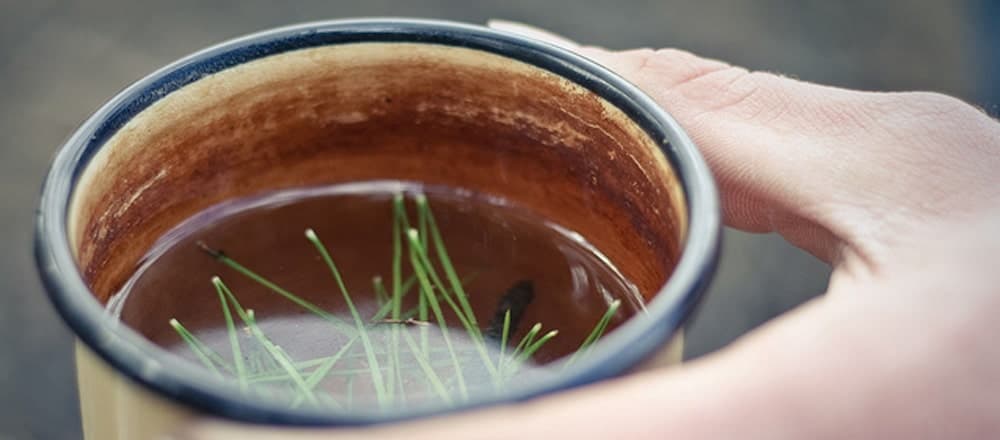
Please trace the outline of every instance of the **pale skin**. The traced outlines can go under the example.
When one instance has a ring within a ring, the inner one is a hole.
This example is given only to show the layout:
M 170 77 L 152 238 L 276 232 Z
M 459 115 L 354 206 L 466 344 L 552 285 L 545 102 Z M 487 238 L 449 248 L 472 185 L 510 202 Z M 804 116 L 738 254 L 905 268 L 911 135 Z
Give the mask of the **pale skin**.
M 719 182 L 726 225 L 752 232 L 774 232 L 832 265 L 834 271 L 826 294 L 764 325 L 723 350 L 679 367 L 634 375 L 520 404 L 395 425 L 354 430 L 294 430 L 243 426 L 208 420 L 185 428 L 178 439 L 333 439 L 367 437 L 410 440 L 548 438 L 603 439 L 1000 439 L 1000 180 L 1000 124 L 972 106 L 941 94 L 860 92 L 812 84 L 762 72 L 754 72 L 673 49 L 614 52 L 577 44 L 540 30 L 508 22 L 493 22 L 490 26 L 553 42 L 600 62 L 639 86 L 679 121 L 700 148 Z

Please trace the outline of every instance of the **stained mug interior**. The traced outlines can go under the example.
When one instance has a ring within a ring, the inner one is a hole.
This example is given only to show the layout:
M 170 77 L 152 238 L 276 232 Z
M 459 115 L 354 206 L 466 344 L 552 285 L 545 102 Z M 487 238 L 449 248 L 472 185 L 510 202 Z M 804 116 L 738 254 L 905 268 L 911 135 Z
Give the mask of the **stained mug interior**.
M 371 19 L 311 23 L 262 32 L 206 49 L 159 70 L 121 92 L 86 121 L 57 154 L 44 187 L 36 237 L 37 266 L 55 306 L 78 337 L 77 354 L 81 406 L 87 439 L 147 438 L 166 431 L 195 414 L 204 413 L 248 422 L 302 425 L 355 425 L 430 415 L 455 408 L 416 409 L 408 412 L 339 414 L 306 408 L 296 410 L 261 399 L 246 399 L 232 386 L 160 349 L 104 312 L 108 300 L 131 275 L 142 257 L 164 233 L 195 214 L 219 202 L 280 189 L 386 179 L 459 187 L 508 199 L 582 235 L 612 261 L 647 301 L 647 309 L 604 338 L 591 354 L 561 374 L 459 406 L 466 408 L 521 400 L 618 375 L 645 364 L 679 362 L 681 328 L 698 301 L 716 265 L 720 225 L 717 198 L 711 176 L 694 146 L 673 120 L 639 90 L 593 62 L 550 45 L 480 27 L 438 21 Z

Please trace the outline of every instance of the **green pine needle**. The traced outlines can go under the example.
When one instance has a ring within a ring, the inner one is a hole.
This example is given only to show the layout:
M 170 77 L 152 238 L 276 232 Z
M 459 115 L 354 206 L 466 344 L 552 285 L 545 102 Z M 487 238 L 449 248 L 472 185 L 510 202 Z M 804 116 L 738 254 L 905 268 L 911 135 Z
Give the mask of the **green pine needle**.
M 241 390 L 247 392 L 247 374 L 241 349 L 238 335 L 225 293 L 222 289 L 222 280 L 217 276 L 212 278 L 212 282 L 216 289 L 220 302 L 226 324 L 227 331 L 232 351 L 233 361 L 238 382 Z
M 590 348 L 604 333 L 611 320 L 617 312 L 621 304 L 621 300 L 616 298 L 609 306 L 607 310 L 584 341 L 565 364 L 564 369 L 568 368 L 587 352 Z
M 222 375 L 208 353 L 210 349 L 199 340 L 192 334 L 176 319 L 171 319 L 169 323 L 200 361 L 211 371 L 221 379 Z
M 341 292 L 355 323 L 357 331 L 367 356 L 377 400 L 382 407 L 388 405 L 386 386 L 367 330 L 364 322 L 354 304 L 337 267 L 325 246 L 313 229 L 306 229 L 305 234 L 306 238 L 314 245 L 324 260 Z
M 468 399 L 468 392 L 462 370 L 461 363 L 458 359 L 450 338 L 447 324 L 426 273 L 418 260 L 417 252 L 413 245 L 417 243 L 415 235 L 415 231 L 411 229 L 410 237 L 411 247 L 410 258 L 424 297 L 428 305 L 433 312 L 436 318 L 441 331 L 442 337 L 447 347 L 454 364 L 456 378 L 458 381 L 459 391 L 463 399 Z
M 198 243 L 200 248 L 220 262 L 241 274 L 283 297 L 329 322 L 339 330 L 349 336 L 353 336 L 354 332 L 352 327 L 346 324 L 340 319 L 325 311 L 316 305 L 283 288 L 244 266 L 221 251 L 209 247 L 203 242 Z
M 454 398 L 446 383 L 456 386 L 459 400 L 470 398 L 462 363 L 478 356 L 499 391 L 544 346 L 559 334 L 556 329 L 542 333 L 542 323 L 536 323 L 511 350 L 513 335 L 511 309 L 504 312 L 498 357 L 490 355 L 464 286 L 474 275 L 460 280 L 426 197 L 422 192 L 415 195 L 416 227 L 411 229 L 404 194 L 399 192 L 392 199 L 392 246 L 391 279 L 387 281 L 377 275 L 372 278 L 372 294 L 380 306 L 368 322 L 362 318 L 328 249 L 312 229 L 307 229 L 304 234 L 317 250 L 330 271 L 351 315 L 353 325 L 258 274 L 220 251 L 199 242 L 201 249 L 229 268 L 330 323 L 350 339 L 332 355 L 296 362 L 260 329 L 252 310 L 244 309 L 233 293 L 218 276 L 211 279 L 218 295 L 233 357 L 232 366 L 174 319 L 169 323 L 202 364 L 221 379 L 225 371 L 234 374 L 242 391 L 274 398 L 273 390 L 261 385 L 274 384 L 292 388 L 295 393 L 290 405 L 295 408 L 305 403 L 328 406 L 340 410 L 341 406 L 332 396 L 317 389 L 327 377 L 341 377 L 345 379 L 347 409 L 354 408 L 355 379 L 360 375 L 370 376 L 379 406 L 383 409 L 406 402 L 407 397 L 401 353 L 404 346 L 409 349 L 430 392 L 450 406 Z M 603 336 L 622 302 L 615 299 L 563 368 L 568 368 Z M 475 352 L 457 353 L 441 302 L 452 312 L 475 347 Z M 370 326 L 392 325 L 390 337 L 380 353 L 372 342 Z M 430 347 L 427 323 L 434 319 L 446 347 Z M 248 330 L 259 349 L 253 350 L 240 340 L 239 330 Z M 415 303 L 410 310 L 403 310 L 403 300 L 413 289 L 419 293 Z M 365 368 L 336 368 L 347 359 L 363 359 Z M 420 344 L 415 341 L 408 326 L 419 324 Z M 454 373 L 444 381 L 436 369 L 450 367 Z M 232 311 L 244 323 L 244 329 L 238 329 Z M 431 361 L 434 352 L 448 355 Z M 413 273 L 403 279 L 406 264 Z M 364 354 L 354 351 L 359 340 Z

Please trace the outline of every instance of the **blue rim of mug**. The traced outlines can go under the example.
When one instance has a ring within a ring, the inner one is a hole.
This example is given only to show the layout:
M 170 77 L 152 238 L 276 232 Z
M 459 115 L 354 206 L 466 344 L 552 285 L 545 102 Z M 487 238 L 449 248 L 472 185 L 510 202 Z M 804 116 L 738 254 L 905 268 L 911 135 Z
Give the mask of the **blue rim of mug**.
M 70 136 L 55 156 L 42 189 L 35 234 L 35 258 L 40 277 L 55 308 L 81 341 L 117 371 L 154 392 L 203 412 L 246 422 L 306 426 L 347 426 L 386 422 L 524 400 L 606 379 L 625 373 L 665 345 L 694 312 L 716 269 L 721 237 L 721 222 L 718 195 L 711 173 L 697 149 L 676 121 L 638 88 L 595 62 L 559 47 L 514 34 L 480 26 L 433 20 L 375 18 L 312 22 L 273 29 L 230 40 L 189 55 L 133 83 L 101 107 Z M 67 219 L 75 185 L 92 157 L 124 123 L 164 96 L 203 77 L 255 59 L 304 48 L 365 42 L 420 43 L 461 47 L 493 53 L 544 69 L 584 87 L 619 108 L 658 144 L 677 175 L 688 207 L 688 226 L 679 261 L 671 275 L 647 306 L 647 318 L 631 320 L 603 338 L 590 354 L 559 375 L 454 407 L 434 407 L 388 412 L 337 413 L 318 409 L 292 409 L 264 399 L 248 399 L 234 386 L 218 380 L 199 367 L 168 354 L 132 330 L 114 321 L 94 298 L 78 270 L 69 242 Z

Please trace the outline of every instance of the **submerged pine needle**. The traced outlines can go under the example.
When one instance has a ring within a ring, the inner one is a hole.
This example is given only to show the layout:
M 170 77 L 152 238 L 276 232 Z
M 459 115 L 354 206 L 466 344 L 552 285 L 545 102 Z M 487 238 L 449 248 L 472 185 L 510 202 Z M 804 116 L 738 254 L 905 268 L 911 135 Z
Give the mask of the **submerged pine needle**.
M 604 333 L 611 320 L 617 312 L 621 304 L 621 300 L 616 298 L 609 306 L 607 310 L 584 341 L 565 364 L 564 368 L 568 368 L 587 352 L 590 348 Z
M 377 400 L 380 405 L 388 405 L 385 384 L 373 347 L 363 321 L 353 302 L 341 275 L 328 251 L 314 230 L 308 228 L 305 232 L 306 238 L 314 245 L 323 258 L 338 286 L 353 318 L 361 341 L 367 356 Z
M 235 367 L 235 371 L 241 390 L 245 392 L 247 389 L 247 374 L 237 331 L 231 314 L 226 296 L 221 286 L 222 282 L 218 276 L 212 278 L 212 282 L 216 289 L 219 298 L 225 321 Z
M 473 328 L 477 328 L 477 320 L 469 303 L 461 281 L 457 274 L 452 263 L 430 207 L 424 194 L 417 194 L 416 201 L 419 210 L 426 218 L 437 255 L 454 292 L 466 315 L 466 316 Z M 426 244 L 422 243 L 422 248 L 427 249 Z
M 427 301 L 428 305 L 433 312 L 438 322 L 443 339 L 454 362 L 455 374 L 458 383 L 459 391 L 463 399 L 468 399 L 468 391 L 466 386 L 461 364 L 454 349 L 449 333 L 448 327 L 426 272 L 419 262 L 418 252 L 414 245 L 417 244 L 416 231 L 411 229 L 408 235 L 410 240 L 411 246 L 410 258 L 424 297 Z M 423 352 L 427 353 L 426 346 Z
M 276 293 L 327 321 L 343 332 L 348 335 L 353 335 L 353 329 L 338 318 L 312 303 L 289 291 L 274 283 L 246 267 L 227 255 L 221 250 L 211 248 L 200 240 L 197 244 L 200 249 L 210 255 L 218 261 L 259 284 Z
M 232 372 L 245 393 L 254 384 L 284 384 L 296 392 L 291 402 L 293 409 L 304 403 L 327 405 L 340 410 L 341 406 L 331 395 L 317 391 L 317 387 L 328 377 L 341 377 L 346 390 L 347 408 L 353 408 L 358 375 L 368 375 L 380 407 L 385 408 L 408 400 L 400 351 L 408 349 L 430 392 L 446 404 L 453 404 L 454 397 L 446 384 L 456 385 L 459 400 L 470 399 L 463 360 L 475 359 L 476 354 L 468 352 L 459 353 L 452 339 L 442 303 L 454 314 L 499 391 L 541 348 L 558 335 L 558 330 L 542 331 L 542 323 L 536 323 L 513 348 L 509 347 L 523 308 L 513 309 L 513 305 L 501 306 L 486 330 L 480 328 L 465 287 L 468 280 L 459 277 L 426 197 L 422 192 L 415 195 L 416 217 L 415 228 L 411 228 L 404 195 L 398 192 L 392 199 L 392 248 L 391 277 L 388 282 L 378 275 L 371 278 L 372 294 L 379 307 L 371 318 L 363 319 L 329 251 L 312 229 L 307 229 L 305 235 L 322 257 L 346 303 L 353 325 L 273 282 L 238 262 L 222 251 L 198 241 L 199 248 L 220 263 L 330 323 L 349 338 L 333 355 L 297 362 L 265 334 L 256 321 L 253 310 L 245 309 L 219 277 L 213 277 L 222 310 L 233 359 L 232 367 L 174 319 L 170 323 L 202 364 L 221 378 L 223 371 Z M 602 337 L 622 302 L 617 300 L 610 303 L 608 309 L 564 366 L 568 367 Z M 383 351 L 376 351 L 370 331 L 380 324 L 392 324 Z M 240 318 L 253 341 L 265 350 L 244 350 L 232 311 Z M 431 349 L 428 337 L 433 321 L 445 346 Z M 419 295 L 411 309 L 403 311 L 403 300 L 414 289 Z M 350 368 L 351 362 L 360 362 L 362 353 L 352 352 L 359 340 L 363 350 L 364 368 Z M 493 344 L 499 343 L 499 356 L 488 354 L 485 338 L 487 334 Z M 411 336 L 410 327 L 418 327 L 420 344 Z M 254 387 L 252 392 L 263 395 L 270 393 L 265 387 Z M 451 369 L 450 376 L 441 377 L 439 368 Z M 432 352 L 448 354 L 432 361 Z M 412 273 L 403 277 L 407 264 Z M 337 368 L 343 362 L 348 362 L 348 368 Z
M 285 371 L 291 380 L 295 385 L 298 392 L 306 400 L 313 404 L 318 403 L 317 399 L 312 390 L 306 384 L 305 380 L 295 367 L 290 357 L 284 351 L 281 347 L 274 343 L 260 330 L 255 321 L 253 310 L 246 310 L 245 321 L 249 327 L 252 333 L 271 356 Z
M 379 321 L 386 318 L 386 317 L 394 314 L 394 308 L 401 307 L 402 301 L 409 293 L 416 282 L 415 276 L 410 276 L 405 282 L 401 284 L 401 292 L 399 295 L 393 294 L 390 298 L 389 302 L 382 304 L 381 306 L 373 316 L 370 321 Z M 401 311 L 400 316 L 395 316 L 397 319 L 403 315 Z
M 416 345 L 413 339 L 408 332 L 402 332 L 405 341 L 409 347 L 412 354 L 421 369 L 429 380 L 429 384 L 442 400 L 451 405 L 452 400 L 450 395 L 437 374 L 429 362 L 426 356 Z
M 501 334 L 501 338 L 499 358 L 499 362 L 502 363 L 505 358 L 505 355 L 510 334 L 511 316 L 511 311 L 509 308 L 505 311 L 502 330 Z M 501 371 L 502 374 L 502 368 Z
M 216 277 L 213 282 L 225 295 L 233 308 L 249 330 L 251 334 L 264 348 L 277 365 L 281 367 L 289 376 L 291 380 L 296 386 L 299 393 L 305 395 L 305 399 L 312 403 L 316 403 L 317 401 L 310 388 L 307 387 L 304 380 L 291 359 L 284 352 L 281 348 L 272 342 L 261 330 L 257 325 L 253 310 L 248 309 L 244 309 L 230 289 L 225 284 L 220 278 Z
M 199 340 L 192 334 L 176 319 L 171 319 L 169 323 L 201 362 L 218 377 L 222 377 L 221 373 L 216 366 L 214 361 L 209 356 L 210 349 Z
M 425 279 L 420 279 L 422 286 L 427 297 L 436 300 L 434 286 L 441 292 L 441 296 L 453 311 L 471 339 L 482 359 L 484 365 L 498 388 L 500 378 L 497 366 L 493 365 L 493 360 L 487 351 L 481 332 L 475 324 L 474 315 L 466 314 L 451 298 L 436 272 L 428 257 L 426 249 L 420 246 L 417 229 L 410 229 L 407 235 L 410 243 L 412 264 L 419 277 L 423 273 Z M 428 212 L 429 223 L 431 230 L 437 230 L 432 217 Z M 464 298 L 464 291 L 455 291 L 455 297 Z M 449 269 L 451 263 L 446 260 L 442 260 L 442 265 Z M 430 282 L 424 283 L 428 277 L 434 281 L 433 287 Z M 454 272 L 453 267 L 450 272 Z
M 386 290 L 381 276 L 374 276 L 372 279 L 372 283 L 373 291 L 375 295 L 377 302 L 381 305 L 389 304 L 391 302 L 391 298 Z

